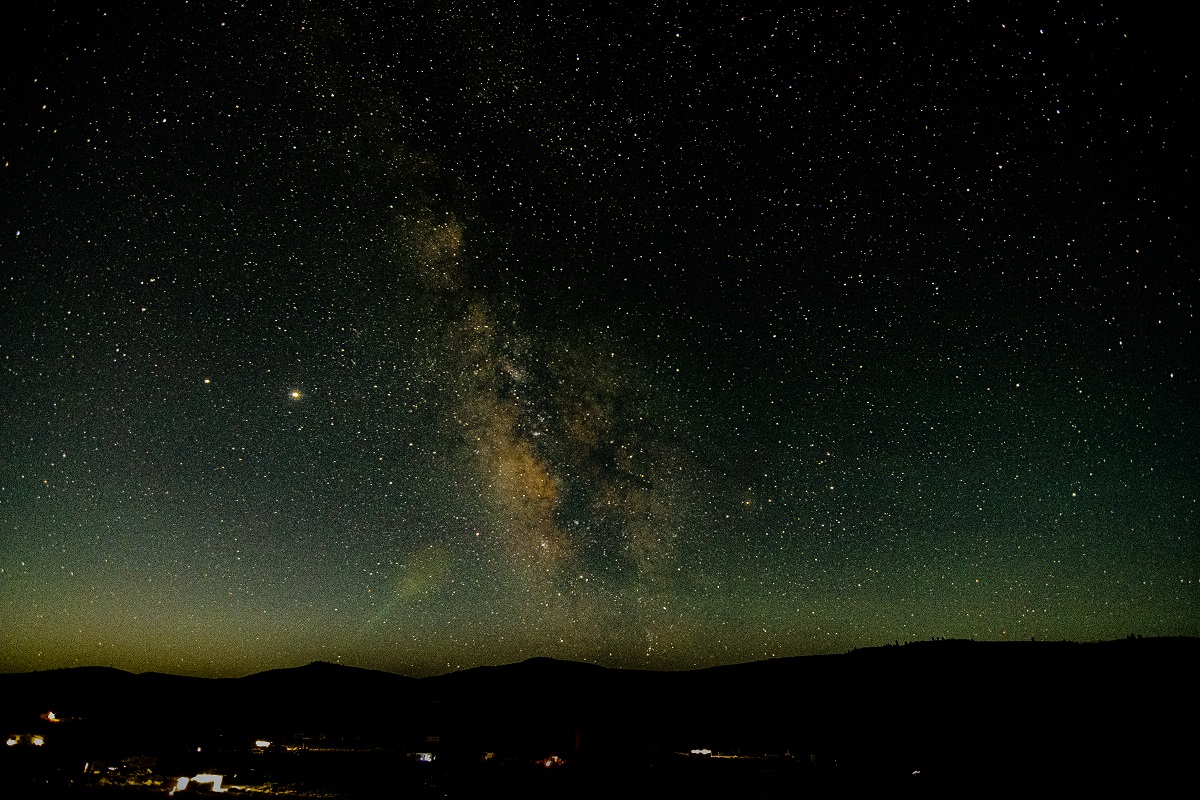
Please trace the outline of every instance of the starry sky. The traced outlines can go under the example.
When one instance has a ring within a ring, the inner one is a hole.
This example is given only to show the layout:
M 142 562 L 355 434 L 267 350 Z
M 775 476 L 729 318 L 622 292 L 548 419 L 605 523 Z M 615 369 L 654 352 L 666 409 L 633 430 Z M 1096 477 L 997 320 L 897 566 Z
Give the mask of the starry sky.
M 650 669 L 678 669 L 940 637 L 1095 640 L 1140 635 L 1200 635 L 1200 547 L 1195 220 L 1195 62 L 1180 20 L 1137 4 L 948 3 L 915 12 L 902 3 L 854 3 L 776 12 L 721 3 L 164 2 L 34 5 L 5 25 L 0 100 L 0 672 L 91 665 L 224 677 L 321 659 L 419 676 L 543 656 Z

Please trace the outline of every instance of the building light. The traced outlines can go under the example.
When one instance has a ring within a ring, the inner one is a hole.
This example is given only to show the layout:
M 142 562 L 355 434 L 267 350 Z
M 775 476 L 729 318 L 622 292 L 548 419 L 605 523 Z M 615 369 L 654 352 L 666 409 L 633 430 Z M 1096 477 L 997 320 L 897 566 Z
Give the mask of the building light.
M 173 795 L 178 791 L 186 790 L 190 784 L 199 783 L 206 783 L 211 784 L 211 791 L 217 793 L 227 792 L 228 790 L 222 787 L 223 776 L 218 774 L 201 773 L 196 775 L 191 778 L 185 777 L 180 777 L 177 781 L 175 786 L 168 794 Z

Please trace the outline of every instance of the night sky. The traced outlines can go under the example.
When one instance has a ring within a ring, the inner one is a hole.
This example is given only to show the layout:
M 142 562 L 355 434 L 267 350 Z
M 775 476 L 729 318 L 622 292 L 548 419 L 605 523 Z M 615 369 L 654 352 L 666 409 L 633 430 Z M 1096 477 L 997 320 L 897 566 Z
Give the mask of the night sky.
M 225 677 L 321 659 L 419 676 L 543 655 L 629 668 L 676 669 L 934 638 L 1095 640 L 1138 635 L 1200 635 L 1200 465 L 1195 180 L 1195 49 L 1181 21 L 1137 5 L 947 3 L 926 12 L 878 2 L 772 12 L 719 4 L 625 4 L 125 2 L 87 11 L 36 2 L 4 25 L 0 116 L 0 672 L 88 665 Z

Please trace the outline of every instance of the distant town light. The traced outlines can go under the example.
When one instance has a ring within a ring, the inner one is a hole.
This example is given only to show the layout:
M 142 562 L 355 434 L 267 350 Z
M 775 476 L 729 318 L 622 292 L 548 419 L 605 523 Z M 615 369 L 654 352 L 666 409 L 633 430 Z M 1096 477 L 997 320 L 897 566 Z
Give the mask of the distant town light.
M 222 787 L 223 776 L 218 774 L 199 774 L 191 778 L 192 782 L 201 783 L 209 783 L 213 785 L 211 791 L 216 792 L 224 792 L 228 790 Z
M 6 745 L 10 747 L 21 745 L 30 745 L 40 747 L 45 744 L 44 736 L 37 734 L 11 734 L 6 741 Z
M 201 773 L 196 775 L 189 779 L 188 777 L 180 777 L 177 781 L 175 786 L 168 794 L 173 795 L 178 791 L 186 790 L 190 783 L 204 783 L 211 784 L 211 791 L 218 793 L 228 792 L 228 790 L 222 787 L 223 776 L 218 774 Z

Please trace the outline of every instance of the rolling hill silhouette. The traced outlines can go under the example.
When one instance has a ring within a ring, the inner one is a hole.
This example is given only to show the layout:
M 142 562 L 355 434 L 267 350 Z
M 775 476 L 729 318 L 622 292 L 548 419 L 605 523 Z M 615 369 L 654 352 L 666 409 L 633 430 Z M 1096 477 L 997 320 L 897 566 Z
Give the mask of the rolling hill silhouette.
M 484 761 L 522 765 L 554 757 L 578 768 L 623 765 L 602 774 L 623 775 L 696 750 L 759 764 L 804 765 L 805 770 L 876 780 L 918 774 L 951 782 L 991 775 L 1067 778 L 1103 775 L 1131 778 L 1181 773 L 1193 758 L 1195 738 L 1185 730 L 1197 713 L 1196 670 L 1200 639 L 1164 638 L 1091 643 L 937 641 L 859 650 L 840 655 L 788 658 L 675 673 L 623 670 L 543 658 L 420 679 L 320 662 L 232 679 L 205 679 L 93 667 L 0 675 L 0 724 L 8 735 L 41 734 L 58 770 L 70 763 L 186 753 L 247 753 L 261 740 L 287 744 L 291 751 L 391 754 L 392 761 L 425 751 L 445 769 L 471 769 Z M 5 770 L 32 753 L 21 741 L 7 748 Z M 42 718 L 51 709 L 61 723 Z

